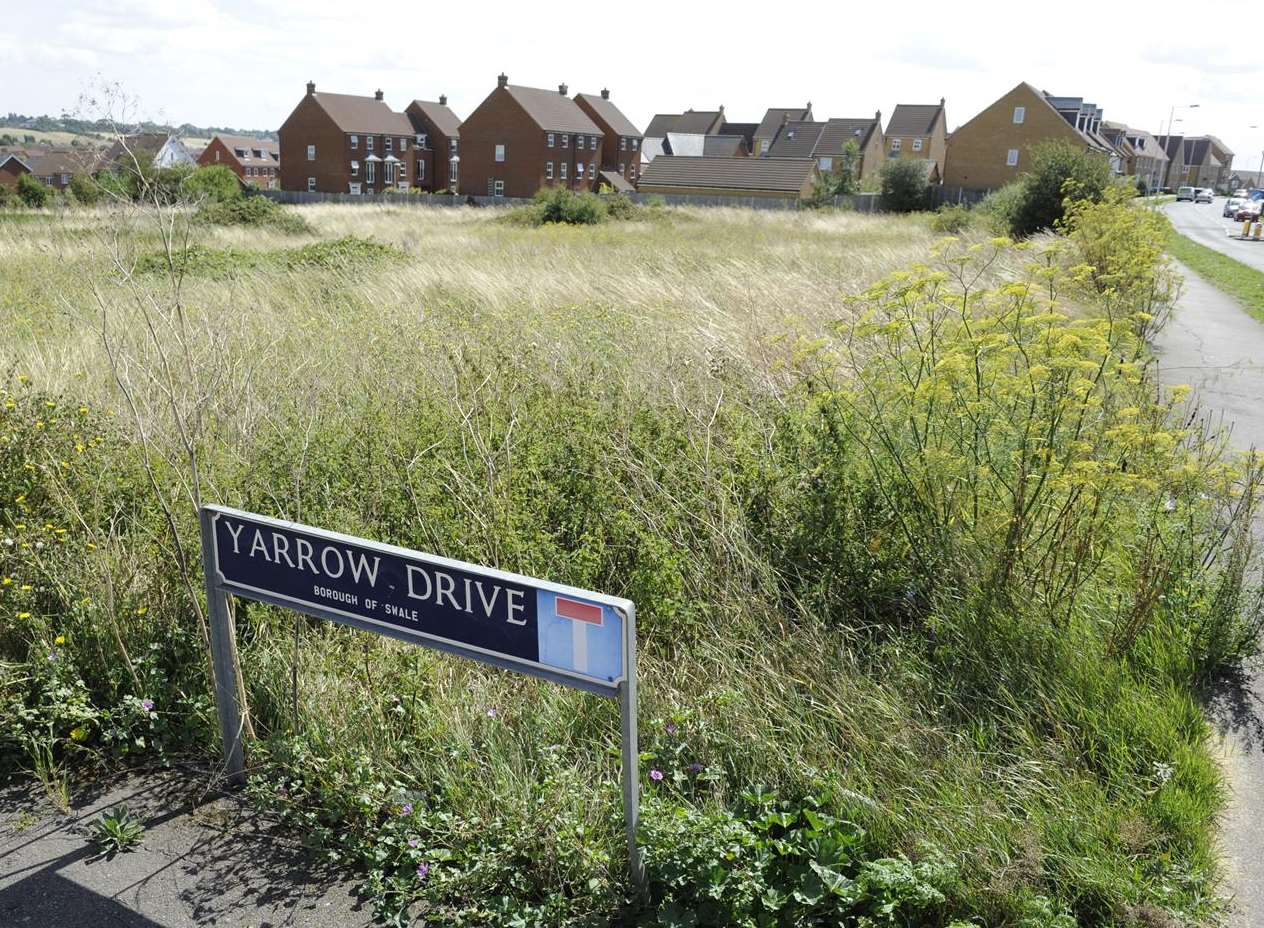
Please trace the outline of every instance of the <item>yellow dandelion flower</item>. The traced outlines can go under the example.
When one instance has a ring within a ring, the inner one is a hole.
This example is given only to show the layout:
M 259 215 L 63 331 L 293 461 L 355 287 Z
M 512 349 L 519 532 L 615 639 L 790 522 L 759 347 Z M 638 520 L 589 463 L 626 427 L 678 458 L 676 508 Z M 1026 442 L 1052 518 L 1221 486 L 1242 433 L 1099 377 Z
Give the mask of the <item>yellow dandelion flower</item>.
M 45 401 L 45 406 L 49 408 L 56 408 L 56 403 L 55 403 L 51 401 Z
M 54 641 L 55 645 L 60 646 L 64 645 L 66 641 L 65 634 L 56 636 Z
M 16 404 L 13 400 L 8 400 L 5 404 L 5 408 L 11 410 L 16 408 Z
M 27 383 L 29 379 L 27 375 L 23 374 L 18 374 L 17 378 L 20 383 Z
M 16 617 L 21 620 L 26 620 L 31 618 L 31 612 L 19 612 Z
M 30 591 L 34 588 L 29 584 L 24 584 L 19 588 L 23 591 Z
M 137 616 L 146 614 L 148 610 L 146 606 L 141 606 L 136 609 Z
M 71 739 L 76 742 L 81 742 L 87 739 L 87 732 L 85 728 L 81 727 L 77 727 L 70 732 Z
M 10 577 L 4 577 L 0 582 L 0 586 L 7 587 L 13 585 L 13 579 Z
M 87 405 L 81 405 L 77 411 L 81 414 L 85 414 L 89 411 Z

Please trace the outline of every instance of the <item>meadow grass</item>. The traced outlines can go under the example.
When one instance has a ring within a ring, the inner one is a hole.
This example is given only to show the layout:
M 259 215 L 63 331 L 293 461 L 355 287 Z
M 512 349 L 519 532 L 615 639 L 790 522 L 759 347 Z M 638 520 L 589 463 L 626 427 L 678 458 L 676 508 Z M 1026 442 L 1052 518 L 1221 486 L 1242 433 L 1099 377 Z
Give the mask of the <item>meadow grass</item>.
M 1077 238 L 1019 249 L 978 239 L 939 245 L 921 220 L 836 213 L 668 209 L 652 221 L 525 229 L 488 210 L 318 206 L 298 209 L 311 231 L 185 225 L 178 211 L 164 236 L 145 212 L 76 211 L 0 227 L 2 366 L 11 372 L 0 413 L 0 583 L 1 696 L 13 722 L 0 729 L 0 765 L 49 768 L 216 748 L 200 630 L 194 502 L 214 501 L 627 596 L 638 602 L 642 721 L 646 810 L 653 897 L 639 910 L 622 879 L 616 707 L 600 699 L 253 604 L 237 612 L 255 796 L 326 853 L 359 868 L 379 913 L 400 920 L 416 900 L 435 924 L 760 924 L 780 910 L 815 926 L 863 916 L 878 926 L 972 918 L 1030 928 L 1208 918 L 1218 911 L 1213 826 L 1222 795 L 1195 692 L 1210 676 L 1251 650 L 1258 612 L 1244 585 L 1244 546 L 1256 479 L 1147 381 L 1143 338 L 1171 295 L 1155 231 L 1118 206 L 1082 217 Z M 223 273 L 132 273 L 137 262 L 191 242 L 222 255 L 277 255 L 353 235 L 403 254 L 366 265 L 254 262 Z

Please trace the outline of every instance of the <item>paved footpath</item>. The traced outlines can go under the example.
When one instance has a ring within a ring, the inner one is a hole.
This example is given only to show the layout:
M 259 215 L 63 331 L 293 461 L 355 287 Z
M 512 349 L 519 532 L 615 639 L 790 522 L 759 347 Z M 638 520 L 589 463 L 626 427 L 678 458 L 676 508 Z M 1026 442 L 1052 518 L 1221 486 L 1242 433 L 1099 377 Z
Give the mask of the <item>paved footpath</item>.
M 185 770 L 126 777 L 108 785 L 92 784 L 72 790 L 72 815 L 57 815 L 37 786 L 26 785 L 0 793 L 0 925 L 4 928 L 259 928 L 364 928 L 372 923 L 370 909 L 358 901 L 344 875 L 315 866 L 290 835 L 274 833 L 241 799 L 206 792 L 209 774 Z M 101 859 L 90 842 L 88 824 L 103 811 L 124 804 L 147 825 L 139 849 Z
M 1186 282 L 1178 312 L 1156 341 L 1161 379 L 1170 384 L 1187 383 L 1194 387 L 1196 399 L 1205 411 L 1223 417 L 1235 447 L 1264 449 L 1264 326 L 1243 311 L 1238 303 L 1182 267 Z M 1261 928 L 1264 924 L 1264 672 L 1257 665 L 1239 682 L 1222 689 L 1212 707 L 1212 718 L 1219 731 L 1223 762 L 1232 792 L 1222 827 L 1222 842 L 1227 862 L 1229 888 L 1235 898 L 1232 928 Z M 1188 204 L 1174 204 L 1168 213 L 1181 231 L 1203 217 L 1187 213 Z M 1221 249 L 1237 257 L 1229 246 L 1245 247 L 1264 262 L 1264 243 L 1215 242 Z M 1213 210 L 1218 222 L 1222 202 L 1212 206 L 1198 205 L 1198 210 Z M 1213 248 L 1212 238 L 1198 238 Z

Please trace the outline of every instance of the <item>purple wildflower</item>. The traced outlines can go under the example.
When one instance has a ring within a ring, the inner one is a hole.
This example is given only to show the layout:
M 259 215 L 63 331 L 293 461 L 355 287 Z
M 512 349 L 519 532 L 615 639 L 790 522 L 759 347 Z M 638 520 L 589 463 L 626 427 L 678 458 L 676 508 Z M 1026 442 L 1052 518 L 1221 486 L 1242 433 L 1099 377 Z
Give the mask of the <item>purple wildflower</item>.
M 410 848 L 415 849 L 419 847 L 420 843 L 419 839 L 415 837 L 409 838 L 407 843 Z
M 486 713 L 489 718 L 496 718 L 498 715 L 498 710 L 494 707 L 490 707 Z
M 651 769 L 649 773 L 650 779 L 656 782 L 662 780 L 664 775 L 661 770 L 655 769 Z
M 141 701 L 141 705 L 143 709 L 147 712 L 153 711 L 155 704 L 153 700 L 148 698 L 146 698 Z
M 426 879 L 430 870 L 430 867 L 428 863 L 422 862 L 417 867 L 416 872 L 419 879 L 424 880 Z
M 54 649 L 49 652 L 48 657 L 48 662 L 56 662 L 58 659 L 58 652 Z
M 407 802 L 402 805 L 401 810 L 401 815 L 412 815 L 414 808 L 412 802 Z
M 692 774 L 697 774 L 701 772 L 705 769 L 703 764 L 695 762 L 688 765 L 688 771 Z
M 668 722 L 665 727 L 666 734 L 673 735 L 677 732 L 677 727 L 673 722 Z

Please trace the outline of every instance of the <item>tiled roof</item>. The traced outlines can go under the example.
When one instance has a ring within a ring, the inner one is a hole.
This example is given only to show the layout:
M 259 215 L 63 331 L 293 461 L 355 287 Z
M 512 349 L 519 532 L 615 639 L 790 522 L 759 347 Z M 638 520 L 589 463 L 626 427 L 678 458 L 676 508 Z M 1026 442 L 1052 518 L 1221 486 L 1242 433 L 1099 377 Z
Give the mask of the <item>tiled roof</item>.
M 570 97 L 556 91 L 512 85 L 507 85 L 505 89 L 539 127 L 543 130 L 601 136 L 605 135 Z
M 1214 159 L 1211 153 L 1209 140 L 1205 138 L 1186 138 L 1184 144 L 1184 160 L 1187 165 L 1197 165 L 1210 164 Z
M 39 176 L 50 176 L 56 174 L 73 174 L 88 171 L 91 166 L 89 162 L 92 156 L 68 151 L 52 151 L 34 159 L 29 165 L 33 173 Z
M 627 181 L 625 177 L 617 172 L 602 170 L 599 174 L 600 179 L 610 185 L 616 192 L 623 193 L 628 193 L 635 192 L 633 185 Z
M 785 124 L 775 138 L 767 154 L 768 158 L 811 158 L 826 124 L 819 122 L 792 121 Z
M 741 135 L 704 135 L 704 142 L 703 155 L 709 157 L 739 157 L 745 153 L 745 140 Z
M 414 100 L 410 106 L 417 109 L 425 115 L 443 135 L 449 138 L 459 138 L 459 129 L 462 122 L 446 104 L 432 101 Z
M 0 167 L 12 160 L 16 162 L 23 167 L 30 171 L 31 167 L 27 160 L 14 153 L 7 153 L 9 154 L 0 155 Z
M 1179 154 L 1183 155 L 1185 138 L 1181 136 L 1161 135 L 1156 138 L 1169 160 L 1173 159 Z
M 645 133 L 645 137 L 665 137 L 668 132 L 707 134 L 717 129 L 722 122 L 722 111 L 702 111 L 688 110 L 680 114 L 657 114 L 652 120 Z
M 920 105 L 898 104 L 894 109 L 885 134 L 892 137 L 929 136 L 943 113 L 943 104 Z
M 411 124 L 405 115 L 391 110 L 384 101 L 364 96 L 319 92 L 311 95 L 343 132 L 372 134 L 413 135 L 414 131 Z
M 579 94 L 577 99 L 583 99 L 618 136 L 639 137 L 641 133 L 611 100 L 600 95 L 586 94 Z
M 704 191 L 710 189 L 746 190 L 797 195 L 815 172 L 815 162 L 809 159 L 765 159 L 747 158 L 659 156 L 644 169 L 640 181 L 640 187 L 692 187 Z
M 790 121 L 803 122 L 811 119 L 811 109 L 810 104 L 806 107 L 780 108 L 769 108 L 755 130 L 754 136 L 762 138 L 770 138 L 776 135 L 783 122 Z
M 874 132 L 881 132 L 881 126 L 876 118 L 854 119 L 830 118 L 824 125 L 814 155 L 832 155 L 840 153 L 846 144 L 853 141 L 863 150 Z
M 249 161 L 257 160 L 254 153 L 258 150 L 262 150 L 269 159 L 279 160 L 279 142 L 268 139 L 244 136 L 218 134 L 214 137 L 220 139 L 223 144 L 231 150 L 240 148 L 246 150 Z
M 702 157 L 706 156 L 719 157 L 736 157 L 743 153 L 743 140 L 741 136 L 707 135 L 696 133 L 684 133 L 668 132 L 665 141 L 664 150 L 675 156 Z
M 752 150 L 754 144 L 753 140 L 759 124 L 755 123 L 743 123 L 725 122 L 719 133 L 720 136 L 736 136 L 744 139 L 748 150 Z

